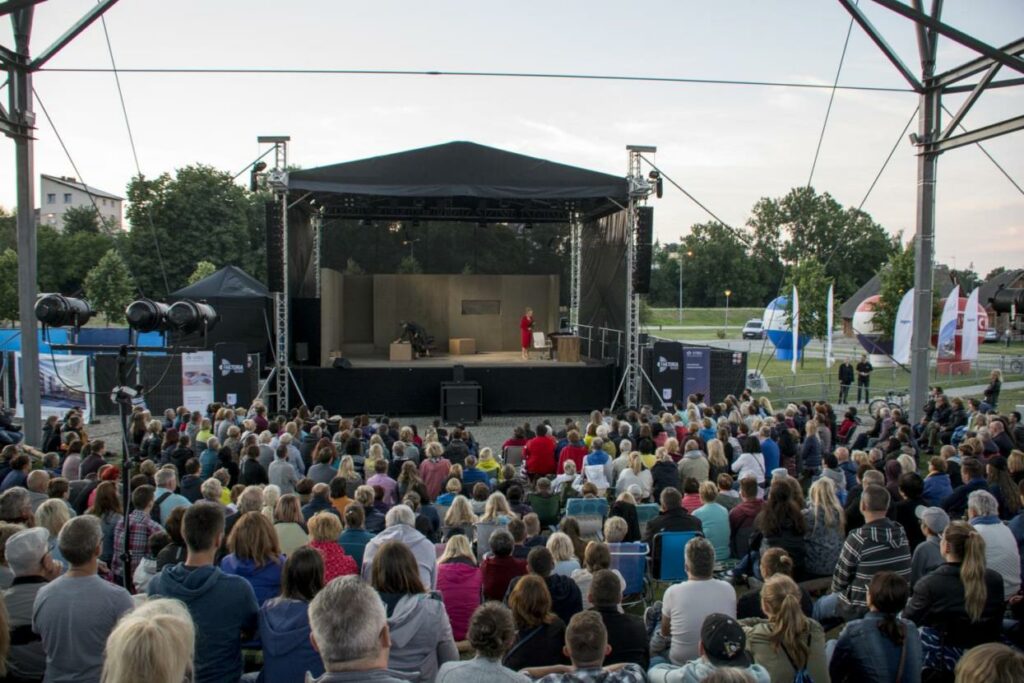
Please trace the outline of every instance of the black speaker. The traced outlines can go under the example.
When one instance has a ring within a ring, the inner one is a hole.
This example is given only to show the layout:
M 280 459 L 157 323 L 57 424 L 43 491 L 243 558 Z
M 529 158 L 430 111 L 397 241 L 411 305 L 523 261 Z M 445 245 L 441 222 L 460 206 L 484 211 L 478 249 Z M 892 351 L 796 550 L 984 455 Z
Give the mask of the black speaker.
M 652 259 L 653 217 L 653 207 L 643 206 L 637 208 L 637 217 L 635 241 L 636 247 L 636 266 L 634 272 L 633 282 L 634 292 L 641 294 L 648 294 L 650 290 Z
M 453 376 L 452 381 L 457 383 L 461 383 L 465 381 L 465 365 L 458 364 L 453 367 Z
M 306 363 L 309 359 L 309 344 L 305 342 L 296 342 L 294 350 L 294 357 L 297 363 Z
M 265 206 L 267 286 L 271 292 L 284 292 L 284 274 L 282 254 L 283 248 L 283 229 L 281 207 L 279 203 L 274 201 L 266 201 Z
M 346 358 L 338 357 L 333 360 L 332 367 L 336 369 L 351 369 L 352 365 L 350 361 Z
M 458 424 L 467 423 L 478 424 L 482 419 L 482 387 L 476 382 L 453 383 L 441 382 L 441 413 L 442 421 L 446 424 Z

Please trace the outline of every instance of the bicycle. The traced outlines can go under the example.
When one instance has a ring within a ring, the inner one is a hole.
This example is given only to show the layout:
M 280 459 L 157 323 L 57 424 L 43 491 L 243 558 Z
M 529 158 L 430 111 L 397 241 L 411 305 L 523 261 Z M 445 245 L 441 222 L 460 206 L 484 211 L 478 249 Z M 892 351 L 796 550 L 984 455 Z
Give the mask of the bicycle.
M 882 408 L 897 409 L 905 411 L 909 402 L 909 395 L 907 391 L 898 391 L 890 389 L 886 393 L 884 398 L 880 397 L 871 400 L 868 405 L 868 412 L 870 416 L 876 417 Z

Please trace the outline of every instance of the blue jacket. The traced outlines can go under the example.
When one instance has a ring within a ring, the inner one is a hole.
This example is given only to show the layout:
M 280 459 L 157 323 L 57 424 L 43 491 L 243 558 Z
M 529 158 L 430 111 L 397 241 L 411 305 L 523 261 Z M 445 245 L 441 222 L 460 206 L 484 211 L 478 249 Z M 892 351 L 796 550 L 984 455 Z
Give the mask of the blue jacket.
M 242 577 L 252 586 L 257 602 L 261 605 L 268 600 L 279 595 L 281 586 L 281 573 L 286 558 L 282 555 L 277 562 L 268 562 L 258 568 L 252 560 L 241 560 L 233 553 L 224 557 L 221 561 L 220 566 L 225 573 Z
M 201 454 L 199 460 L 201 468 L 200 476 L 204 480 L 210 478 L 218 467 L 219 463 L 218 451 L 207 448 Z
M 940 474 L 932 474 L 925 478 L 924 483 L 923 497 L 930 506 L 939 506 L 953 491 L 949 475 L 945 473 Z
M 146 592 L 151 596 L 167 597 L 182 601 L 191 613 L 198 635 L 195 657 L 195 683 L 237 683 L 243 671 L 241 649 L 243 631 L 248 634 L 255 633 L 257 628 L 258 605 L 252 587 L 245 579 L 227 574 L 211 565 L 190 569 L 182 563 L 166 567 L 149 582 Z
M 357 565 L 361 570 L 365 548 L 374 535 L 366 530 L 356 529 L 345 529 L 340 536 L 338 542 L 342 547 L 346 553 L 354 559 Z
M 773 440 L 769 438 L 761 442 L 761 451 L 763 456 L 765 471 L 770 474 L 772 470 L 780 467 L 780 450 L 778 444 Z
M 308 602 L 284 598 L 277 598 L 266 602 L 259 610 L 259 631 L 263 652 L 263 667 L 258 680 L 262 683 L 304 683 L 307 670 L 316 678 L 325 672 L 321 658 L 312 647 L 310 640 L 311 630 L 308 617 Z
M 340 518 L 340 515 L 329 499 L 319 498 L 313 497 L 307 504 L 302 507 L 301 512 L 307 523 L 316 514 L 326 511 L 334 514 Z
M 921 679 L 922 657 L 920 637 L 917 627 L 910 621 L 900 618 L 905 630 L 904 648 L 907 647 L 902 678 L 896 679 L 902 649 L 886 637 L 877 627 L 884 617 L 878 612 L 868 612 L 863 618 L 847 623 L 839 637 L 829 667 L 829 673 L 833 683 L 873 681 L 892 681 L 896 683 L 919 683 Z
M 475 467 L 471 468 L 465 468 L 463 472 L 463 483 L 465 489 L 468 485 L 471 489 L 474 483 L 483 483 L 489 487 L 490 487 L 490 478 L 486 472 Z
M 1017 514 L 1007 525 L 1013 534 L 1018 546 L 1018 550 L 1022 560 L 1021 564 L 1022 568 L 1021 573 L 1022 579 L 1024 579 L 1024 511 Z
M 979 477 L 963 484 L 955 489 L 942 501 L 941 506 L 948 514 L 951 519 L 963 518 L 967 507 L 968 497 L 971 492 L 979 490 L 988 490 L 988 485 L 985 478 Z
M 857 464 L 852 461 L 847 460 L 839 464 L 839 470 L 844 474 L 846 481 L 846 491 L 849 492 L 857 486 L 857 479 L 856 477 L 858 468 Z

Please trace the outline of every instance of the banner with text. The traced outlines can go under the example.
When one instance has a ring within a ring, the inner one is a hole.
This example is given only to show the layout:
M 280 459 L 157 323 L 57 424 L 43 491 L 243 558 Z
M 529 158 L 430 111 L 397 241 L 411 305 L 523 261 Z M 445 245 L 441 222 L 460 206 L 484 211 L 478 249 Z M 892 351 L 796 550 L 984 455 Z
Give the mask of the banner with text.
M 214 396 L 216 401 L 222 403 L 233 406 L 247 406 L 252 402 L 251 387 L 247 371 L 249 367 L 249 360 L 245 343 L 235 342 L 225 342 L 214 344 Z
M 893 335 L 893 351 L 892 356 L 894 361 L 902 365 L 906 365 L 910 362 L 913 319 L 914 288 L 910 288 L 904 295 L 898 308 Z
M 679 342 L 657 341 L 653 346 L 652 381 L 658 392 L 657 400 L 667 406 L 672 404 L 677 400 L 686 400 L 682 395 L 684 383 L 682 366 L 683 362 L 683 347 Z
M 214 402 L 213 363 L 213 351 L 201 351 L 199 352 L 182 354 L 182 404 L 190 411 L 197 411 L 205 415 L 208 405 Z
M 92 409 L 89 376 L 89 358 L 84 356 L 60 355 L 40 356 L 38 368 L 41 398 L 40 402 L 41 416 L 45 418 L 52 415 L 63 418 L 69 409 L 78 409 L 82 414 L 84 422 L 90 422 Z M 21 418 L 25 417 L 21 395 L 20 383 L 16 395 L 15 416 Z M 15 371 L 17 377 L 21 377 L 21 352 L 15 352 Z
M 707 348 L 683 348 L 683 390 L 686 396 L 693 394 L 703 394 L 705 402 L 710 402 L 711 398 L 710 391 L 710 366 L 711 350 Z
M 958 307 L 960 291 L 960 287 L 956 284 L 947 298 L 942 311 L 937 339 L 937 359 L 953 359 L 956 355 L 956 331 L 958 319 Z

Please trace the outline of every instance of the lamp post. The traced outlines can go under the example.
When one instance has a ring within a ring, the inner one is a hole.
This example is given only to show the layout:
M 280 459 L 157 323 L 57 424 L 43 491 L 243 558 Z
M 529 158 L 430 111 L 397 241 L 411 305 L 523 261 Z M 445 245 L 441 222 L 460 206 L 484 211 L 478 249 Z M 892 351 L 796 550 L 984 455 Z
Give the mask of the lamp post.
M 726 297 L 725 322 L 724 328 L 728 328 L 728 318 L 730 298 L 732 293 L 730 289 L 725 289 L 724 293 Z M 725 331 L 725 329 L 722 330 Z
M 681 324 L 683 320 L 683 300 L 682 296 L 683 278 L 682 274 L 683 266 L 683 258 L 684 254 L 681 249 L 683 237 L 680 237 L 680 250 L 677 252 L 678 256 L 679 280 L 678 287 L 678 300 L 679 304 L 678 317 L 678 322 Z M 691 249 L 684 253 L 686 257 L 692 257 L 693 253 Z

